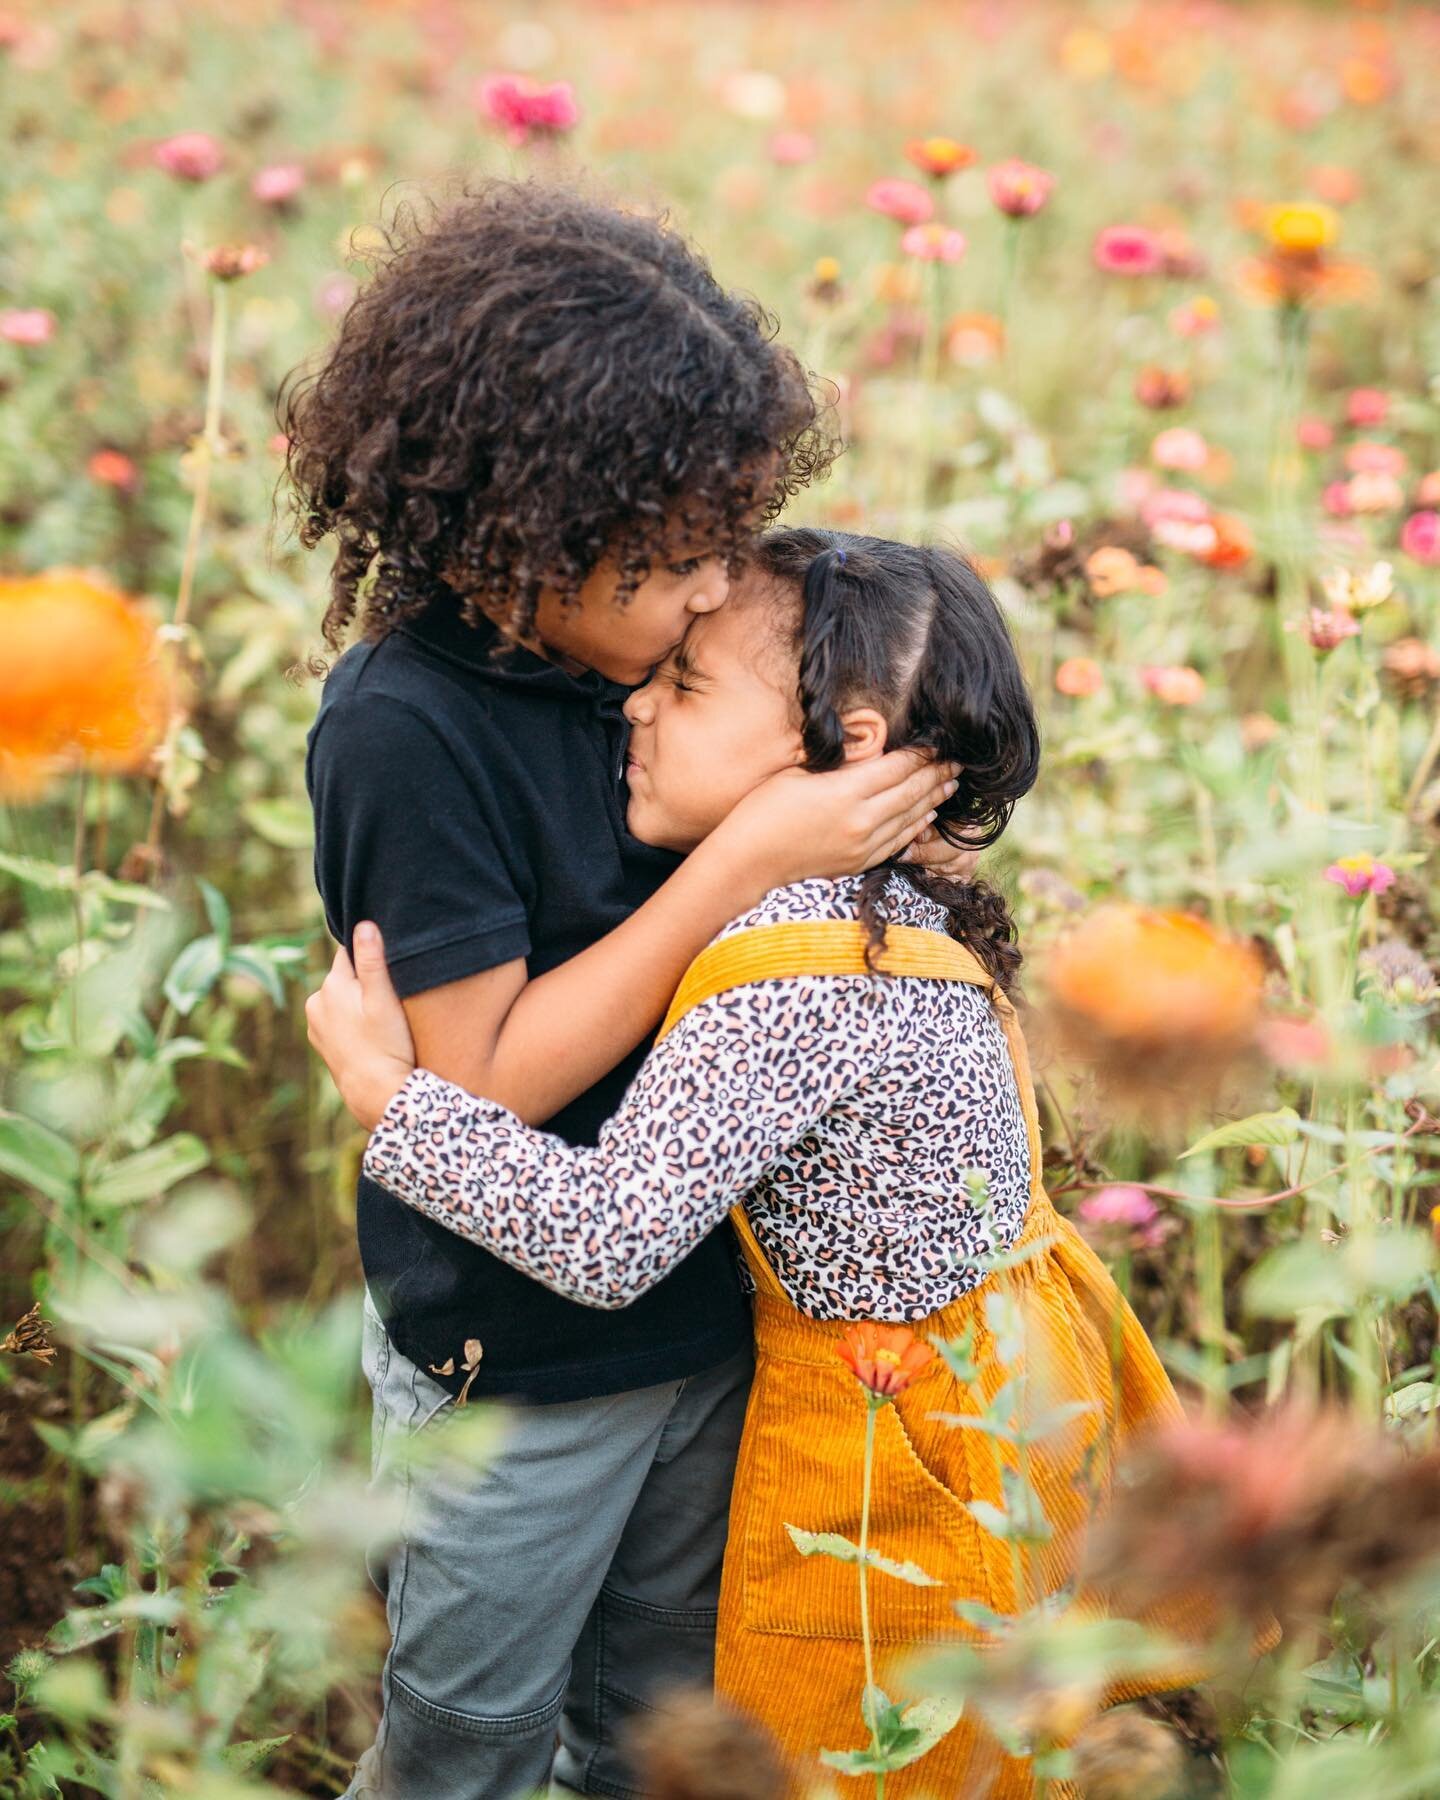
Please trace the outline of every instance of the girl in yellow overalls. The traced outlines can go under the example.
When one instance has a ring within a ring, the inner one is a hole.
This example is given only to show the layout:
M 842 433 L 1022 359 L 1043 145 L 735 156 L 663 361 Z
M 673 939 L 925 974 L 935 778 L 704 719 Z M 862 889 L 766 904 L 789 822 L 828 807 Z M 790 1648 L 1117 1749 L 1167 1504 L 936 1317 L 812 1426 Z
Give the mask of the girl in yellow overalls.
M 854 881 L 800 881 L 733 922 L 690 969 L 644 1067 L 593 1148 L 569 1146 L 414 1065 L 407 1032 L 374 942 L 357 932 L 358 981 L 343 954 L 310 1011 L 311 1035 L 370 1137 L 366 1172 L 401 1198 L 567 1295 L 598 1307 L 622 1307 L 656 1284 L 731 1210 L 755 1299 L 756 1371 L 736 1478 L 718 1624 L 716 1688 L 773 1733 L 801 1790 L 820 1776 L 819 1752 L 864 1747 L 859 1701 L 866 1678 L 855 1567 L 799 1552 L 786 1527 L 859 1538 L 867 1395 L 837 1351 L 857 1320 L 910 1326 L 921 1338 L 968 1339 L 978 1377 L 963 1383 L 938 1356 L 877 1417 L 870 1545 L 883 1556 L 918 1564 L 937 1585 L 915 1586 L 877 1574 L 868 1582 L 877 1681 L 898 1695 L 902 1660 L 918 1646 L 978 1636 L 954 1611 L 958 1599 L 1014 1614 L 1074 1577 L 1086 1519 L 1107 1490 L 1117 1450 L 1141 1431 L 1178 1416 L 1178 1402 L 1152 1348 L 1100 1262 L 1046 1198 L 1034 1091 L 1012 993 L 1020 955 L 1000 896 L 895 862 Z M 964 767 L 936 825 L 954 840 L 993 841 L 1038 773 L 1038 732 L 1015 652 L 995 601 L 971 566 L 947 552 L 802 529 L 768 534 L 747 577 L 723 609 L 696 622 L 677 657 L 630 699 L 629 827 L 639 838 L 688 851 L 761 781 L 916 743 Z M 1002 1471 L 1014 1448 L 933 1416 L 978 1413 L 1017 1370 L 1000 1355 L 990 1300 L 1013 1299 L 1030 1410 L 1077 1403 L 1066 1426 L 1031 1446 L 1029 1472 L 1051 1532 L 1019 1560 L 978 1522 L 967 1503 L 1003 1504 Z M 887 1777 L 887 1797 L 1031 1794 L 1034 1775 L 968 1715 L 918 1762 Z

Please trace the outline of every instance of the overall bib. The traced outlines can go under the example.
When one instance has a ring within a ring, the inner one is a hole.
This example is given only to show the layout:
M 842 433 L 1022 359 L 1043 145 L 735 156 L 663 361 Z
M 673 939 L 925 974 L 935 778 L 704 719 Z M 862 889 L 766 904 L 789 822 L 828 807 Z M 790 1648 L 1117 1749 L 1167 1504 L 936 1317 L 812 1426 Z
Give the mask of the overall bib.
M 1086 1522 L 1110 1489 L 1114 1457 L 1135 1435 L 1182 1417 L 1176 1393 L 1141 1326 L 1097 1255 L 1054 1208 L 1043 1187 L 1040 1129 L 1025 1040 L 1014 1005 L 971 952 L 937 931 L 891 926 L 878 965 L 888 974 L 963 981 L 986 989 L 1006 1034 L 1026 1121 L 1032 1170 L 1030 1208 L 1014 1249 L 1033 1252 L 914 1326 L 918 1336 L 954 1339 L 969 1331 L 984 1398 L 958 1380 L 938 1356 L 877 1417 L 870 1546 L 891 1559 L 915 1562 L 942 1586 L 916 1587 L 872 1569 L 868 1595 L 878 1682 L 895 1701 L 910 1697 L 896 1673 L 918 1646 L 983 1640 L 952 1608 L 960 1598 L 1013 1614 L 1073 1578 Z M 837 1353 L 847 1322 L 808 1319 L 789 1300 L 739 1205 L 731 1214 L 755 1285 L 756 1368 L 734 1486 L 718 1623 L 716 1693 L 769 1730 L 788 1762 L 798 1795 L 829 1780 L 844 1794 L 870 1791 L 821 1767 L 818 1752 L 862 1748 L 869 1738 L 858 1711 L 864 1674 L 856 1568 L 823 1556 L 801 1557 L 785 1525 L 858 1539 L 867 1398 Z M 785 923 L 742 931 L 708 948 L 687 971 L 660 1034 L 705 999 L 736 985 L 807 974 L 864 975 L 865 932 L 857 922 Z M 1019 1467 L 1016 1448 L 974 1428 L 947 1428 L 932 1413 L 975 1414 L 1024 1365 L 1024 1412 L 1033 1417 L 1078 1400 L 1093 1409 L 1029 1447 L 1029 1477 L 1044 1504 L 1052 1536 L 1022 1551 L 1020 1594 L 1012 1546 L 982 1529 L 964 1503 L 1003 1505 L 1001 1466 Z M 980 1796 L 1015 1800 L 1035 1793 L 1030 1762 L 1006 1756 L 982 1724 L 967 1716 L 915 1765 L 886 1775 L 886 1800 Z M 1007 1367 L 997 1353 L 985 1302 L 999 1292 L 1011 1297 L 1023 1328 L 1023 1354 Z M 1202 1672 L 1194 1669 L 1106 1691 L 1107 1703 L 1190 1683 Z M 1074 1794 L 1070 1783 L 1051 1782 L 1051 1800 Z M 1103 1612 L 1103 1598 L 1084 1594 L 1076 1604 Z M 1162 1621 L 1176 1633 L 1196 1614 Z

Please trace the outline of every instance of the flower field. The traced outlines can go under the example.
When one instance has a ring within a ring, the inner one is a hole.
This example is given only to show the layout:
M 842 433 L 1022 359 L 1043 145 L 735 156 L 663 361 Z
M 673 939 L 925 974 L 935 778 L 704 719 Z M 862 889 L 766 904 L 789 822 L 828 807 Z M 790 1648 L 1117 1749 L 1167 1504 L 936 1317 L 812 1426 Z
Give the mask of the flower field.
M 1037 1760 L 1039 1790 L 1131 1799 L 1440 1794 L 1440 1370 L 1436 1370 L 1440 1134 L 1440 12 L 1421 6 L 940 0 L 468 5 L 462 0 L 23 0 L 0 20 L 0 1202 L 0 1796 L 337 1794 L 372 1733 L 386 1622 L 365 1578 L 364 1545 L 392 1519 L 371 1487 L 353 1202 L 362 1139 L 306 1045 L 303 1003 L 331 956 L 311 873 L 304 739 L 316 706 L 329 561 L 293 533 L 276 408 L 285 376 L 321 351 L 397 217 L 481 173 L 588 174 L 613 196 L 670 213 L 832 388 L 845 453 L 787 518 L 961 544 L 990 581 L 1022 651 L 1042 725 L 1042 777 L 982 866 L 1016 909 L 1050 1194 L 1111 1265 L 1191 1407 L 1191 1424 L 1156 1448 L 1096 1535 L 1095 1566 L 1146 1606 L 1201 1582 L 1225 1612 L 1213 1684 L 1168 1707 L 1100 1709 L 1140 1651 L 1109 1628 L 1032 1608 L 990 1650 L 934 1660 L 927 1678 Z M 476 1406 L 432 1454 L 483 1460 L 493 1428 Z M 870 1792 L 860 1766 L 816 1772 L 816 1794 Z M 1275 1618 L 1282 1642 L 1252 1669 L 1250 1638 Z

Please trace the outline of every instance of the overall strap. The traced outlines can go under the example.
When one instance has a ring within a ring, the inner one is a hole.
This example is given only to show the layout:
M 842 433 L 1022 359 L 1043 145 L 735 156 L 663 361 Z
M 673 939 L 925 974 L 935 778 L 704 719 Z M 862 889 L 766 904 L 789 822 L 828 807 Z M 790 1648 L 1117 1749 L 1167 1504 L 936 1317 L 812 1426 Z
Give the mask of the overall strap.
M 761 981 L 811 975 L 863 975 L 870 972 L 866 961 L 867 931 L 859 921 L 786 922 L 747 929 L 713 943 L 693 961 L 681 982 L 657 1037 L 662 1039 L 687 1012 L 723 991 Z M 961 981 L 987 990 L 1007 1038 L 1025 1119 L 1030 1152 L 1032 1197 L 1043 1190 L 1041 1175 L 1042 1149 L 1038 1113 L 1026 1042 L 1015 1006 L 972 952 L 942 933 L 910 926 L 888 926 L 876 966 L 886 974 Z M 788 1299 L 755 1240 L 743 1205 L 735 1206 L 731 1217 L 770 1291 Z

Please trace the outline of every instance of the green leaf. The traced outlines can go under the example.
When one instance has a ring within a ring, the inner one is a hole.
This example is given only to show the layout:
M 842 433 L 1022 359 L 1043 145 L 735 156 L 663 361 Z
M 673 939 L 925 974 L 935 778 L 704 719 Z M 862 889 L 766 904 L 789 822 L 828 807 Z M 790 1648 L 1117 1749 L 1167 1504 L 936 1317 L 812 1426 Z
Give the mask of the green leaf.
M 305 802 L 289 797 L 250 800 L 243 808 L 243 816 L 261 838 L 279 848 L 297 850 L 313 848 L 314 839 L 313 819 L 310 807 Z
M 956 1379 L 964 1385 L 971 1385 L 978 1381 L 980 1372 L 974 1357 L 974 1325 L 967 1327 L 960 1337 L 950 1341 L 933 1336 L 929 1340 Z
M 1000 1417 L 933 1412 L 928 1417 L 952 1429 L 973 1429 L 1002 1441 L 1019 1446 L 1033 1444 L 1057 1432 L 1077 1418 L 1099 1410 L 1098 1402 L 1078 1401 L 1064 1404 L 1038 1415 L 1024 1426 Z M 999 1395 L 990 1410 L 998 1410 Z
M 266 953 L 254 946 L 239 946 L 231 951 L 224 961 L 224 972 L 242 974 L 256 981 L 264 990 L 276 1007 L 284 1005 L 283 986 L 273 961 Z
M 247 1773 L 257 1769 L 279 1749 L 289 1741 L 291 1734 L 286 1734 L 275 1737 L 240 1741 L 226 1747 L 222 1754 L 225 1762 L 230 1769 L 239 1773 Z
M 998 1250 L 986 1252 L 975 1258 L 953 1257 L 954 1266 L 958 1268 L 980 1269 L 988 1273 L 1004 1272 L 1019 1267 L 1043 1254 L 1059 1240 L 1054 1235 L 1033 1239 L 1023 1247 L 1002 1251 Z
M 860 1548 L 842 1535 L 831 1533 L 812 1533 L 788 1524 L 784 1527 L 801 1556 L 824 1555 L 841 1562 L 858 1565 L 861 1560 Z M 928 1575 L 912 1562 L 897 1562 L 882 1555 L 873 1549 L 867 1548 L 864 1559 L 866 1566 L 916 1586 L 937 1587 L 944 1584 Z
M 219 941 L 223 952 L 228 950 L 231 943 L 231 915 L 228 901 L 218 888 L 202 877 L 197 877 L 197 882 L 204 904 L 208 921 L 212 931 Z
M 223 968 L 224 954 L 219 938 L 212 934 L 193 940 L 179 953 L 167 974 L 164 985 L 164 996 L 182 1016 L 188 1016 L 198 1002 L 211 991 Z
M 47 1127 L 20 1114 L 0 1113 L 0 1173 L 31 1187 L 52 1200 L 65 1203 L 74 1198 L 80 1167 L 79 1154 L 68 1141 Z
M 1208 1133 L 1180 1154 L 1179 1160 L 1207 1151 L 1254 1145 L 1281 1147 L 1293 1144 L 1299 1135 L 1301 1120 L 1295 1109 L 1287 1106 L 1276 1111 L 1260 1113 L 1227 1124 Z
M 69 892 L 77 889 L 118 904 L 169 910 L 169 902 L 165 897 L 139 885 L 117 881 L 99 871 L 86 871 L 78 876 L 72 865 L 47 862 L 34 858 L 0 853 L 0 872 L 8 873 L 24 884 L 47 892 Z
M 929 1752 L 959 1721 L 963 1714 L 963 1700 L 948 1697 L 921 1698 L 899 1710 L 899 1730 L 894 1730 L 890 1742 L 877 1756 L 873 1747 L 849 1751 L 820 1751 L 821 1762 L 844 1773 L 857 1775 L 893 1771 L 910 1766 Z
M 199 1138 L 189 1133 L 179 1133 L 123 1159 L 100 1172 L 87 1188 L 87 1199 L 98 1206 L 115 1207 L 129 1205 L 156 1197 L 187 1177 L 205 1168 L 210 1161 L 209 1150 Z
M 966 1623 L 978 1630 L 994 1635 L 1003 1635 L 1015 1626 L 1015 1616 L 999 1613 L 983 1602 L 961 1600 L 954 1603 L 954 1612 Z

